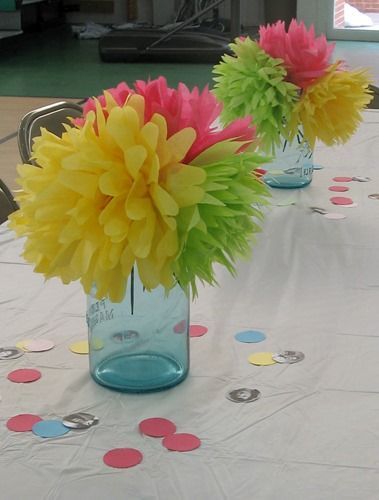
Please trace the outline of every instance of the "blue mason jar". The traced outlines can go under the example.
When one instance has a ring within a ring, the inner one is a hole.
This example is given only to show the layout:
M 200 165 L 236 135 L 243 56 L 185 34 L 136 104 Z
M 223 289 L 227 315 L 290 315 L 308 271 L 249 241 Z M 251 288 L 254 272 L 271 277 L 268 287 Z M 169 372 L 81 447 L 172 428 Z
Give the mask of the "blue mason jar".
M 295 137 L 291 142 L 281 137 L 280 144 L 275 148 L 273 161 L 261 166 L 267 171 L 263 178 L 264 182 L 271 187 L 278 188 L 298 188 L 306 186 L 312 181 L 313 167 L 313 152 L 308 143 L 304 138 L 300 129 Z
M 178 283 L 167 294 L 164 288 L 160 286 L 150 292 L 145 289 L 135 268 L 129 278 L 126 293 L 122 302 L 116 304 L 108 299 L 98 300 L 94 295 L 94 289 L 87 299 L 87 321 L 89 336 L 89 358 L 91 375 L 96 382 L 113 389 L 128 392 L 144 392 L 162 390 L 173 386 L 185 379 L 189 370 L 189 298 Z

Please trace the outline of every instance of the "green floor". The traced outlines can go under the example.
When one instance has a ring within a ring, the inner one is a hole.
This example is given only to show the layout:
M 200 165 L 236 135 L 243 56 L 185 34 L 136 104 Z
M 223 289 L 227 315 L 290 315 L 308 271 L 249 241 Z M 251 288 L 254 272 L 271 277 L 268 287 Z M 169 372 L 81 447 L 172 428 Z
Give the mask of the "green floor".
M 132 83 L 137 79 L 154 78 L 163 74 L 167 79 L 170 85 L 177 85 L 180 80 L 192 87 L 196 85 L 203 86 L 212 82 L 212 64 L 176 64 L 162 63 L 158 64 L 138 63 L 128 64 L 102 63 L 98 55 L 98 40 L 80 40 L 73 37 L 68 28 L 64 29 L 63 28 L 24 35 L 0 50 L 0 95 L 5 96 L 71 97 L 79 98 L 96 95 L 103 89 L 111 87 L 122 81 Z
M 195 84 L 201 87 L 207 84 L 212 85 L 212 64 L 172 64 L 164 63 L 156 64 L 138 63 L 126 64 L 102 63 L 98 53 L 98 40 L 81 40 L 74 38 L 68 26 L 43 31 L 39 33 L 29 33 L 7 41 L 7 46 L 0 46 L 0 96 L 70 97 L 81 98 L 99 94 L 103 89 L 114 86 L 121 81 L 132 83 L 137 79 L 154 78 L 163 74 L 171 85 L 176 86 L 180 80 L 192 88 Z M 337 42 L 334 57 L 344 59 L 353 67 L 369 67 L 372 75 L 374 84 L 379 86 L 379 43 L 351 42 Z

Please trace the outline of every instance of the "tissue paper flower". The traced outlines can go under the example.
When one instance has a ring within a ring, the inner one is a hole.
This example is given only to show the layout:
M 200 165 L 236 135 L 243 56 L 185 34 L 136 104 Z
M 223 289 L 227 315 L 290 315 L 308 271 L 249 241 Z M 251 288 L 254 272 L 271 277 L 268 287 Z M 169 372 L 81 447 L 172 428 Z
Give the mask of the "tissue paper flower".
M 250 255 L 249 245 L 252 241 L 245 237 L 246 233 L 253 235 L 259 231 L 259 223 L 262 218 L 262 211 L 256 204 L 257 200 L 264 200 L 266 192 L 263 182 L 257 182 L 255 177 L 251 175 L 251 165 L 260 165 L 268 160 L 255 153 L 246 153 L 240 154 L 237 162 L 234 154 L 240 146 L 230 141 L 223 154 L 218 154 L 219 145 L 214 146 L 200 155 L 194 160 L 193 164 L 202 167 L 206 172 L 207 180 L 202 186 L 206 193 L 202 201 L 196 207 L 189 207 L 181 211 L 180 218 L 179 231 L 184 233 L 180 239 L 183 244 L 178 260 L 174 264 L 175 273 L 180 283 L 189 283 L 196 294 L 196 286 L 195 277 L 206 283 L 216 284 L 212 269 L 215 262 L 221 264 L 227 268 L 231 274 L 235 274 L 234 263 L 237 257 L 246 257 Z
M 368 76 L 366 70 L 349 71 L 339 70 L 337 63 L 329 69 L 326 74 L 315 84 L 310 86 L 294 108 L 292 119 L 293 126 L 291 130 L 294 134 L 299 122 L 302 124 L 304 132 L 311 147 L 313 147 L 317 138 L 329 146 L 346 142 L 355 131 L 362 120 L 360 110 L 370 102 L 371 98 L 367 91 Z
M 107 89 L 107 93 L 112 97 L 112 102 L 119 106 L 123 106 L 128 98 L 132 91 L 125 82 L 120 82 L 115 88 L 111 88 Z M 84 117 L 91 111 L 96 112 L 96 100 L 91 98 L 87 99 L 83 106 L 83 115 Z M 101 106 L 103 113 L 107 118 L 108 114 L 106 98 L 106 94 L 103 94 L 99 96 L 98 95 L 97 100 Z M 76 118 L 72 121 L 79 126 L 83 126 L 85 122 L 84 118 Z
M 221 130 L 219 124 L 215 123 L 223 106 L 217 100 L 206 86 L 201 93 L 196 86 L 191 92 L 184 83 L 179 83 L 177 89 L 168 87 L 166 79 L 162 76 L 147 82 L 139 80 L 134 84 L 134 89 L 130 89 L 124 81 L 116 87 L 105 90 L 103 94 L 97 98 L 101 104 L 103 115 L 107 117 L 110 109 L 115 106 L 122 106 L 130 94 L 136 93 L 145 97 L 145 120 L 149 121 L 155 113 L 161 114 L 166 120 L 168 131 L 168 137 L 185 127 L 193 127 L 196 132 L 196 138 L 186 155 L 184 162 L 188 162 L 207 148 L 216 143 L 226 139 L 232 138 L 249 141 L 253 139 L 255 135 L 254 127 L 249 126 L 251 119 L 247 118 L 236 120 L 230 125 Z M 95 99 L 89 99 L 84 106 L 83 111 L 85 117 L 90 110 L 95 111 Z M 82 125 L 83 121 L 79 118 L 74 121 L 77 125 Z
M 109 297 L 114 302 L 122 300 L 131 271 L 136 266 L 143 284 L 149 290 L 161 284 L 168 290 L 178 281 L 186 289 L 189 284 L 196 295 L 196 278 L 211 284 L 215 283 L 213 266 L 217 261 L 233 272 L 235 259 L 248 254 L 250 240 L 259 229 L 262 216 L 261 206 L 266 203 L 267 191 L 253 170 L 265 160 L 254 152 L 240 152 L 242 147 L 253 146 L 254 131 L 248 124 L 250 120 L 232 124 L 231 129 L 239 131 L 239 136 L 225 138 L 206 148 L 190 162 L 183 162 L 197 138 L 196 128 L 184 126 L 169 136 L 167 119 L 157 112 L 146 120 L 147 97 L 130 92 L 122 105 L 111 93 L 106 93 L 104 102 L 94 101 L 95 109 L 88 112 L 80 126 L 66 126 L 61 137 L 42 129 L 41 136 L 35 139 L 32 156 L 40 168 L 26 164 L 18 167 L 22 192 L 16 197 L 21 208 L 10 216 L 10 227 L 26 238 L 23 257 L 35 266 L 35 270 L 48 278 L 57 276 L 65 283 L 79 280 L 87 294 L 95 284 L 97 298 Z
M 268 54 L 272 57 L 282 59 L 285 68 L 287 72 L 286 80 L 293 83 L 303 89 L 309 86 L 315 79 L 323 76 L 330 65 L 330 58 L 334 48 L 335 43 L 328 43 L 324 34 L 315 38 L 314 28 L 312 25 L 308 31 L 303 22 L 298 23 L 294 18 L 290 24 L 287 33 L 285 30 L 285 24 L 282 20 L 272 25 L 261 26 L 259 30 L 259 46 Z
M 280 134 L 284 133 L 286 122 L 290 119 L 293 107 L 298 97 L 298 88 L 291 83 L 285 81 L 286 71 L 280 59 L 275 59 L 266 54 L 257 44 L 247 37 L 243 39 L 237 38 L 234 44 L 229 44 L 236 56 L 223 55 L 222 62 L 214 67 L 215 79 L 215 85 L 214 92 L 217 98 L 225 104 L 221 116 L 222 121 L 226 124 L 239 117 L 253 116 L 263 147 L 267 150 L 274 144 L 279 143 Z
M 366 71 L 349 71 L 342 60 L 332 64 L 330 59 L 334 45 L 327 43 L 325 36 L 315 37 L 314 28 L 307 30 L 303 22 L 292 20 L 287 33 L 283 21 L 260 28 L 260 40 L 256 42 L 247 37 L 236 39 L 235 43 L 230 45 L 234 56 L 225 55 L 220 63 L 214 66 L 214 93 L 224 105 L 221 116 L 223 124 L 227 124 L 233 119 L 251 116 L 257 127 L 256 131 L 262 150 L 273 152 L 282 139 L 291 140 L 302 130 L 303 139 L 313 147 L 317 138 L 328 145 L 347 141 L 361 120 L 361 112 L 373 98 L 369 89 L 370 79 Z

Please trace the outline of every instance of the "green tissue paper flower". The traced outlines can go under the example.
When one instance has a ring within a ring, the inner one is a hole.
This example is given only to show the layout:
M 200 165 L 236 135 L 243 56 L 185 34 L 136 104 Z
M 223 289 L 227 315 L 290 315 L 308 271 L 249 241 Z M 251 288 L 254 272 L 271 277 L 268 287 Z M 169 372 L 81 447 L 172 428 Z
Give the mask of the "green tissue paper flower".
M 285 124 L 290 120 L 294 104 L 298 99 L 299 88 L 294 84 L 284 81 L 286 73 L 282 60 L 272 58 L 261 49 L 258 44 L 247 37 L 243 39 L 238 38 L 230 45 L 236 56 L 224 55 L 221 62 L 214 67 L 213 72 L 219 76 L 214 77 L 216 84 L 213 91 L 217 98 L 222 102 L 224 106 L 221 118 L 224 124 L 228 123 L 237 118 L 251 115 L 256 126 L 262 147 L 267 151 L 279 142 L 280 135 L 286 136 Z
M 201 187 L 205 190 L 206 194 L 202 202 L 194 207 L 189 207 L 181 210 L 179 228 L 185 229 L 185 237 L 182 241 L 183 250 L 180 254 L 175 271 L 176 277 L 183 287 L 190 285 L 194 296 L 197 292 L 194 276 L 207 283 L 213 285 L 217 284 L 214 274 L 213 264 L 216 262 L 226 267 L 231 274 L 235 275 L 235 262 L 237 258 L 250 256 L 251 250 L 250 246 L 255 234 L 261 230 L 260 223 L 263 218 L 262 205 L 268 204 L 268 191 L 263 182 L 256 177 L 254 169 L 268 160 L 257 153 L 244 152 L 236 162 L 236 155 L 226 157 L 226 159 L 202 165 L 207 174 L 207 180 Z M 192 163 L 200 165 L 202 154 Z

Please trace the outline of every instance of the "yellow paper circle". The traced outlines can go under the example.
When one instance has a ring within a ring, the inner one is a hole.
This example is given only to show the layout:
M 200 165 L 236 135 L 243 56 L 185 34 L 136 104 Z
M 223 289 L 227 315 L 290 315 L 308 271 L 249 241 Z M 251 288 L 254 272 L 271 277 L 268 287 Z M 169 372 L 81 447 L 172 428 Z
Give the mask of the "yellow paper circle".
M 256 365 L 263 366 L 271 365 L 277 363 L 272 359 L 273 353 L 271 352 L 257 352 L 259 353 L 254 353 L 249 356 L 248 359 L 249 363 Z
M 100 350 L 104 348 L 104 342 L 99 338 L 93 338 L 91 341 L 91 348 L 95 350 Z
M 78 341 L 70 345 L 69 348 L 73 353 L 82 354 L 88 354 L 89 352 L 89 345 L 87 340 L 82 340 L 84 341 Z
M 30 339 L 26 340 L 24 340 L 20 341 L 15 344 L 17 348 L 22 349 L 20 350 L 28 351 L 27 347 L 26 346 L 30 341 Z

